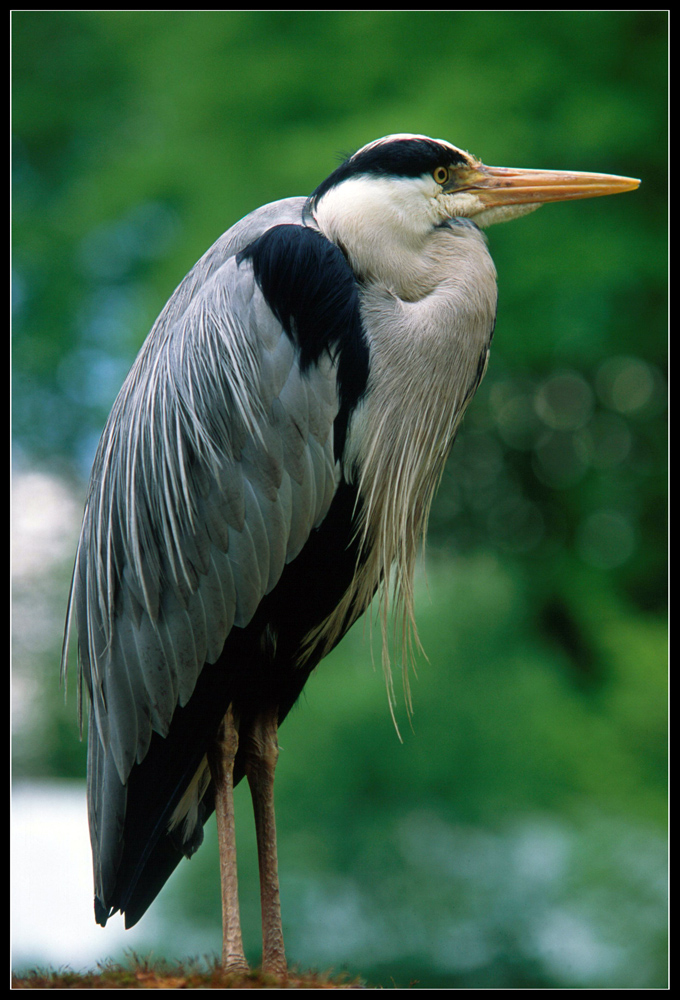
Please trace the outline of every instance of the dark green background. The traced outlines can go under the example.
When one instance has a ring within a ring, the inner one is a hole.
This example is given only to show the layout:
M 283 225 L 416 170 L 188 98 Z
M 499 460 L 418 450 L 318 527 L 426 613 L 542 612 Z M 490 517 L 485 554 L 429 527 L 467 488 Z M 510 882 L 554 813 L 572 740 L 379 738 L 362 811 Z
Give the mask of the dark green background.
M 358 971 L 374 982 L 459 987 L 659 987 L 665 983 L 666 366 L 667 13 L 630 11 L 532 12 L 28 12 L 13 13 L 13 417 L 15 469 L 44 469 L 68 482 L 80 501 L 98 435 L 130 363 L 170 292 L 205 249 L 236 220 L 265 201 L 311 191 L 345 153 L 389 132 L 413 131 L 446 138 L 495 165 L 593 170 L 641 177 L 640 190 L 619 197 L 546 207 L 529 218 L 488 230 L 499 277 L 499 314 L 488 375 L 466 418 L 432 514 L 426 587 L 422 585 L 418 613 L 424 650 L 413 685 L 414 727 L 398 712 L 403 745 L 392 729 L 380 669 L 372 666 L 371 643 L 361 624 L 319 670 L 282 732 L 278 808 L 285 932 L 291 961 Z M 32 676 L 43 722 L 39 743 L 25 726 L 15 735 L 15 775 L 83 775 L 72 697 L 65 709 L 57 685 L 58 628 L 51 651 L 14 662 L 20 677 Z M 175 878 L 156 906 L 168 924 L 154 951 L 176 957 L 219 948 L 219 900 L 213 841 Z M 255 961 L 259 950 L 255 866 L 245 789 L 239 789 L 246 947 Z M 49 577 L 58 620 L 65 604 L 69 566 Z M 190 932 L 170 929 L 188 919 Z

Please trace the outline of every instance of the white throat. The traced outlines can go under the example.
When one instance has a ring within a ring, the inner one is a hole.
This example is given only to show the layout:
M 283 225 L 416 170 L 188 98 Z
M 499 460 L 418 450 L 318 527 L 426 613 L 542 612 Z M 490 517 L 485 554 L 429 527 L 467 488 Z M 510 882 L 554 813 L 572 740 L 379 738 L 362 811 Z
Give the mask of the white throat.
M 315 207 L 314 216 L 321 232 L 345 252 L 354 271 L 363 278 L 383 283 L 403 298 L 421 297 L 430 284 L 423 270 L 422 255 L 433 229 L 441 220 L 441 212 L 433 196 L 436 185 L 429 179 L 356 176 L 325 192 Z

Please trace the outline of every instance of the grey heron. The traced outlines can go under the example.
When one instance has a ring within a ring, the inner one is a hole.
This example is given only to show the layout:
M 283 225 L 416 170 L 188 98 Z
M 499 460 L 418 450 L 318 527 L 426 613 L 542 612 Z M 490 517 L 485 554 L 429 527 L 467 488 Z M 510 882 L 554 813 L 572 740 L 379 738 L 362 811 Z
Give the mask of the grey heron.
M 257 209 L 221 236 L 178 286 L 156 321 L 115 401 L 94 461 L 70 595 L 62 667 L 64 671 L 72 621 L 78 633 L 79 675 L 89 699 L 87 792 L 98 924 L 121 910 L 129 927 L 144 914 L 182 857 L 198 850 L 207 818 L 216 811 L 222 888 L 224 967 L 246 970 L 239 920 L 233 810 L 233 786 L 246 775 L 253 798 L 260 869 L 264 970 L 284 973 L 273 795 L 279 728 L 315 668 L 378 594 L 386 648 L 388 611 L 395 612 L 406 648 L 414 642 L 413 575 L 433 496 L 462 417 L 484 374 L 496 317 L 496 274 L 482 229 L 493 223 L 520 216 L 548 202 L 618 193 L 638 187 L 639 180 L 611 175 L 489 167 L 449 142 L 399 133 L 373 141 L 345 160 L 309 197 L 292 197 Z M 393 699 L 387 651 L 383 652 L 390 705 Z

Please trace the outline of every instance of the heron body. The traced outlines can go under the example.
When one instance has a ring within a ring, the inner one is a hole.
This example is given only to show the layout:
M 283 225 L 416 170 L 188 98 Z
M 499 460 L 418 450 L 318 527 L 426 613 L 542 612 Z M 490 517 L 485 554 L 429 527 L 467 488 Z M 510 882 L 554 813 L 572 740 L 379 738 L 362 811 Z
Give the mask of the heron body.
M 394 604 L 407 648 L 413 641 L 413 573 L 431 502 L 462 416 L 484 374 L 495 321 L 497 278 L 481 227 L 533 210 L 545 201 L 626 191 L 639 182 L 607 175 L 491 169 L 446 141 L 398 134 L 373 142 L 345 161 L 309 198 L 289 198 L 258 209 L 225 233 L 199 261 L 170 298 L 137 357 L 108 420 L 94 463 L 74 572 L 65 646 L 72 617 L 77 628 L 80 672 L 89 696 L 88 799 L 97 922 L 121 910 L 129 927 L 142 916 L 180 860 L 198 849 L 207 817 L 217 811 L 223 893 L 225 965 L 245 966 L 238 925 L 232 787 L 246 774 L 253 794 L 260 861 L 265 969 L 285 970 L 276 863 L 273 787 L 277 731 L 313 670 L 379 592 L 383 622 Z

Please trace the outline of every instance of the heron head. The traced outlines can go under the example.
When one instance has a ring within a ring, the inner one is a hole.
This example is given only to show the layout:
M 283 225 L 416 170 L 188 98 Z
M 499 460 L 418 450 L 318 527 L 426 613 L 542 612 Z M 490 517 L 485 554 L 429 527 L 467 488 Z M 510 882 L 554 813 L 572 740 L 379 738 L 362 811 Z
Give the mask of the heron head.
M 529 213 L 545 202 L 591 197 L 627 191 L 639 186 L 638 179 L 593 173 L 490 167 L 447 141 L 411 134 L 393 134 L 369 143 L 344 161 L 310 196 L 307 207 L 321 231 L 344 251 L 357 274 L 382 281 L 395 289 L 408 288 L 416 296 L 429 288 L 421 276 L 432 266 L 433 233 L 454 219 L 468 218 L 481 228 Z M 447 251 L 453 246 L 449 239 Z
M 612 175 L 579 172 L 491 167 L 446 141 L 413 134 L 394 134 L 373 141 L 345 160 L 311 195 L 309 206 L 322 231 L 338 242 L 354 242 L 358 236 L 370 243 L 372 233 L 389 230 L 407 244 L 423 238 L 433 228 L 453 218 L 471 218 L 481 227 L 523 215 L 547 202 L 591 197 L 622 192 L 636 188 L 640 180 Z

